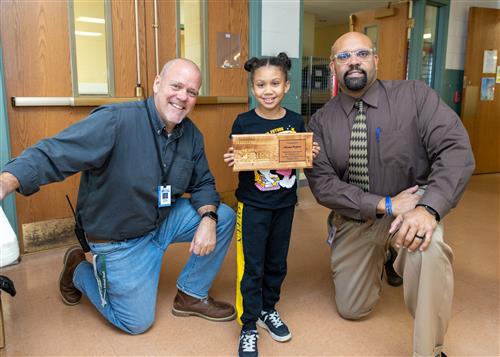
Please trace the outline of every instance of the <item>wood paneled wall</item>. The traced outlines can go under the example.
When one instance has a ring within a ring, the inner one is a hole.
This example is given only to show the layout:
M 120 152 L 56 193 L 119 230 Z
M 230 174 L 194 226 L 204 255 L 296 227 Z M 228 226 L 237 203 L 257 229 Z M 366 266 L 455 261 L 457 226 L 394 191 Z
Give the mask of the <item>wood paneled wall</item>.
M 196 107 L 191 117 L 198 127 L 204 134 L 206 152 L 210 168 L 216 179 L 217 190 L 226 197 L 227 193 L 232 193 L 235 189 L 237 185 L 237 174 L 233 173 L 231 168 L 226 165 L 223 160 L 223 155 L 231 144 L 229 136 L 233 122 L 238 114 L 247 110 L 247 104 L 227 104 L 218 106 L 206 105 Z
M 113 61 L 115 81 L 115 96 L 120 97 L 134 97 L 137 83 L 136 37 L 135 26 L 134 1 L 112 1 L 112 18 L 113 50 Z M 139 40 L 140 54 L 141 80 L 145 82 L 147 73 L 146 64 L 146 56 L 145 31 L 144 26 L 139 26 Z M 140 19 L 144 19 L 144 2 L 139 2 L 138 11 Z
M 248 96 L 247 73 L 242 67 L 248 56 L 248 3 L 244 0 L 220 0 L 207 2 L 208 6 L 208 50 L 209 72 L 209 96 Z M 237 175 L 223 162 L 223 156 L 230 144 L 229 136 L 234 119 L 240 113 L 248 110 L 248 104 L 198 105 L 190 116 L 204 135 L 206 151 L 210 167 L 216 179 L 217 189 L 227 201 L 232 202 L 232 196 L 237 184 Z M 159 62 L 160 71 L 164 63 L 176 56 L 176 14 L 175 1 L 159 2 L 158 12 Z M 216 66 L 217 55 L 216 40 L 218 32 L 239 34 L 241 45 L 240 68 L 223 69 Z M 146 40 L 148 56 L 147 69 L 148 86 L 145 88 L 148 95 L 152 95 L 152 86 L 155 75 L 153 17 L 153 5 L 151 1 L 146 1 L 145 5 L 146 13 Z
M 244 62 L 248 59 L 248 1 L 236 0 L 208 1 L 208 16 L 209 67 L 210 95 L 217 96 L 248 96 L 248 76 L 243 67 Z M 223 162 L 223 156 L 230 144 L 229 136 L 233 122 L 237 115 L 248 110 L 248 104 L 227 104 L 214 106 L 210 105 L 198 105 L 192 115 L 193 120 L 204 134 L 208 160 L 212 171 L 216 177 L 217 189 L 222 193 L 231 193 L 235 190 L 237 183 L 237 175 Z M 240 68 L 217 68 L 217 51 L 216 44 L 218 32 L 239 34 L 241 46 Z M 230 197 L 226 194 L 225 198 Z
M 68 12 L 66 2 L 56 2 L 32 1 L 28 2 L 16 1 L 0 1 L 0 36 L 4 49 L 4 55 L 6 90 L 8 98 L 12 96 L 72 96 L 70 55 L 67 25 Z M 13 157 L 17 156 L 26 148 L 47 137 L 53 136 L 61 130 L 77 121 L 88 113 L 89 108 L 77 108 L 35 107 L 15 108 L 8 104 L 7 110 L 9 121 L 11 149 Z M 79 177 L 75 176 L 63 182 L 43 187 L 38 194 L 27 197 L 16 194 L 17 211 L 20 235 L 22 232 L 22 224 L 55 218 L 72 216 L 65 198 L 67 193 L 75 203 Z
M 219 1 L 208 1 L 208 17 L 213 20 L 209 22 L 209 32 L 208 36 L 209 46 L 210 89 L 210 95 L 217 96 L 246 96 L 248 93 L 247 89 L 248 77 L 246 72 L 243 68 L 243 64 L 248 58 L 248 6 L 247 1 L 235 0 L 223 0 Z M 240 35 L 241 50 L 240 61 L 240 68 L 217 68 L 217 49 L 216 45 L 217 39 L 217 33 L 232 33 Z
M 176 7 L 174 1 L 162 1 L 157 8 L 158 16 L 158 45 L 159 71 L 161 71 L 163 65 L 169 60 L 176 56 Z M 145 83 L 145 93 L 152 96 L 152 86 L 156 75 L 154 29 L 154 8 L 153 1 L 149 0 L 145 2 L 146 44 L 146 49 L 148 54 L 147 71 L 147 83 Z
M 70 58 L 67 1 L 27 1 L 1 0 L 0 5 L 0 39 L 3 45 L 7 96 L 73 96 Z M 209 59 L 210 95 L 223 96 L 247 96 L 247 75 L 242 66 L 248 55 L 248 3 L 244 0 L 220 0 L 208 2 L 209 27 Z M 52 136 L 86 116 L 93 107 L 27 107 L 15 108 L 8 104 L 9 127 L 13 158 L 27 148 L 44 138 Z M 191 116 L 205 136 L 205 144 L 210 166 L 216 178 L 218 190 L 230 197 L 236 186 L 236 176 L 224 163 L 222 157 L 229 144 L 229 133 L 236 115 L 247 110 L 247 104 L 223 104 L 219 105 L 198 105 Z M 135 30 L 133 1 L 112 1 L 113 50 L 115 89 L 115 96 L 130 97 L 135 96 L 136 76 Z M 22 251 L 22 224 L 71 217 L 71 212 L 64 197 L 67 193 L 75 203 L 79 181 L 79 174 L 60 183 L 44 186 L 38 194 L 28 197 L 16 195 L 19 230 Z M 153 29 L 153 2 L 149 0 L 139 1 L 140 31 L 140 54 L 142 85 L 145 95 L 152 95 L 152 85 L 156 74 Z M 159 56 L 160 68 L 168 60 L 175 57 L 176 45 L 175 1 L 158 1 L 159 39 Z M 241 41 L 241 68 L 225 69 L 216 68 L 216 40 L 217 32 L 239 33 Z

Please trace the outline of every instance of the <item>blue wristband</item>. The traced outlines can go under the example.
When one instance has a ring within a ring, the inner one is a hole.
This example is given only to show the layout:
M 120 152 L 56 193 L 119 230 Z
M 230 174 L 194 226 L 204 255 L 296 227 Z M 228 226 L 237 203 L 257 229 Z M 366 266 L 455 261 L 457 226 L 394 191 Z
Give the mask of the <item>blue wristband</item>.
M 391 198 L 390 196 L 386 196 L 385 201 L 385 205 L 386 213 L 388 216 L 392 216 L 393 215 L 392 208 L 392 203 Z

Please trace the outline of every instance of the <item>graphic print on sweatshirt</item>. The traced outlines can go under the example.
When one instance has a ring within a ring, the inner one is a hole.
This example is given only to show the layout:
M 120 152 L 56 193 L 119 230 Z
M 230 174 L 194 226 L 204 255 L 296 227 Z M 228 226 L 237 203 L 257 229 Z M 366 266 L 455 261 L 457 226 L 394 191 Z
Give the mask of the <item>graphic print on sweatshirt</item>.
M 255 180 L 255 186 L 261 191 L 267 191 L 278 190 L 281 188 L 292 188 L 295 183 L 296 177 L 293 169 L 280 169 L 276 170 L 254 170 Z M 280 127 L 273 129 L 266 133 L 272 134 L 281 133 L 294 133 L 297 131 L 291 126 L 287 126 L 286 128 Z

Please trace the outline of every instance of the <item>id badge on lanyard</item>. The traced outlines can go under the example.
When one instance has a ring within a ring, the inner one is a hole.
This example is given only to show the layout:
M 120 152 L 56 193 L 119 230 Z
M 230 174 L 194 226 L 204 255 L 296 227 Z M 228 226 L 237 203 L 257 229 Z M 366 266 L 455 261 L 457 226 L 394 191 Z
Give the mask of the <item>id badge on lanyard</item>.
M 158 207 L 166 207 L 171 206 L 171 185 L 159 185 L 158 188 Z
M 172 205 L 172 200 L 171 193 L 172 195 L 171 185 L 168 185 L 165 183 L 168 179 L 170 171 L 173 165 L 173 161 L 177 153 L 177 149 L 178 141 L 175 141 L 175 144 L 172 157 L 172 161 L 165 171 L 165 165 L 162 158 L 161 152 L 158 141 L 155 140 L 155 147 L 158 159 L 160 164 L 162 175 L 162 180 L 163 184 L 157 186 L 157 199 L 159 208 L 164 207 L 168 207 Z M 152 118 L 146 99 L 144 102 L 153 136 L 156 139 L 156 132 L 152 122 Z

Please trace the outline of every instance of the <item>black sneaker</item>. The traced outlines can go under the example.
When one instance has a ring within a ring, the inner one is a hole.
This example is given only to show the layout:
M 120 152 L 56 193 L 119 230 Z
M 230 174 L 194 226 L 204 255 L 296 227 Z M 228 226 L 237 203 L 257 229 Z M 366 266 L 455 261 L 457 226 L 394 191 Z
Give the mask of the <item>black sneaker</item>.
M 262 312 L 260 317 L 257 322 L 257 325 L 266 329 L 270 334 L 273 339 L 279 342 L 285 342 L 291 339 L 292 335 L 288 328 L 281 319 L 277 311 L 276 310 L 272 310 L 267 312 Z
M 257 330 L 242 330 L 240 334 L 240 339 L 239 343 L 238 356 L 241 357 L 258 357 L 257 340 L 259 338 Z

